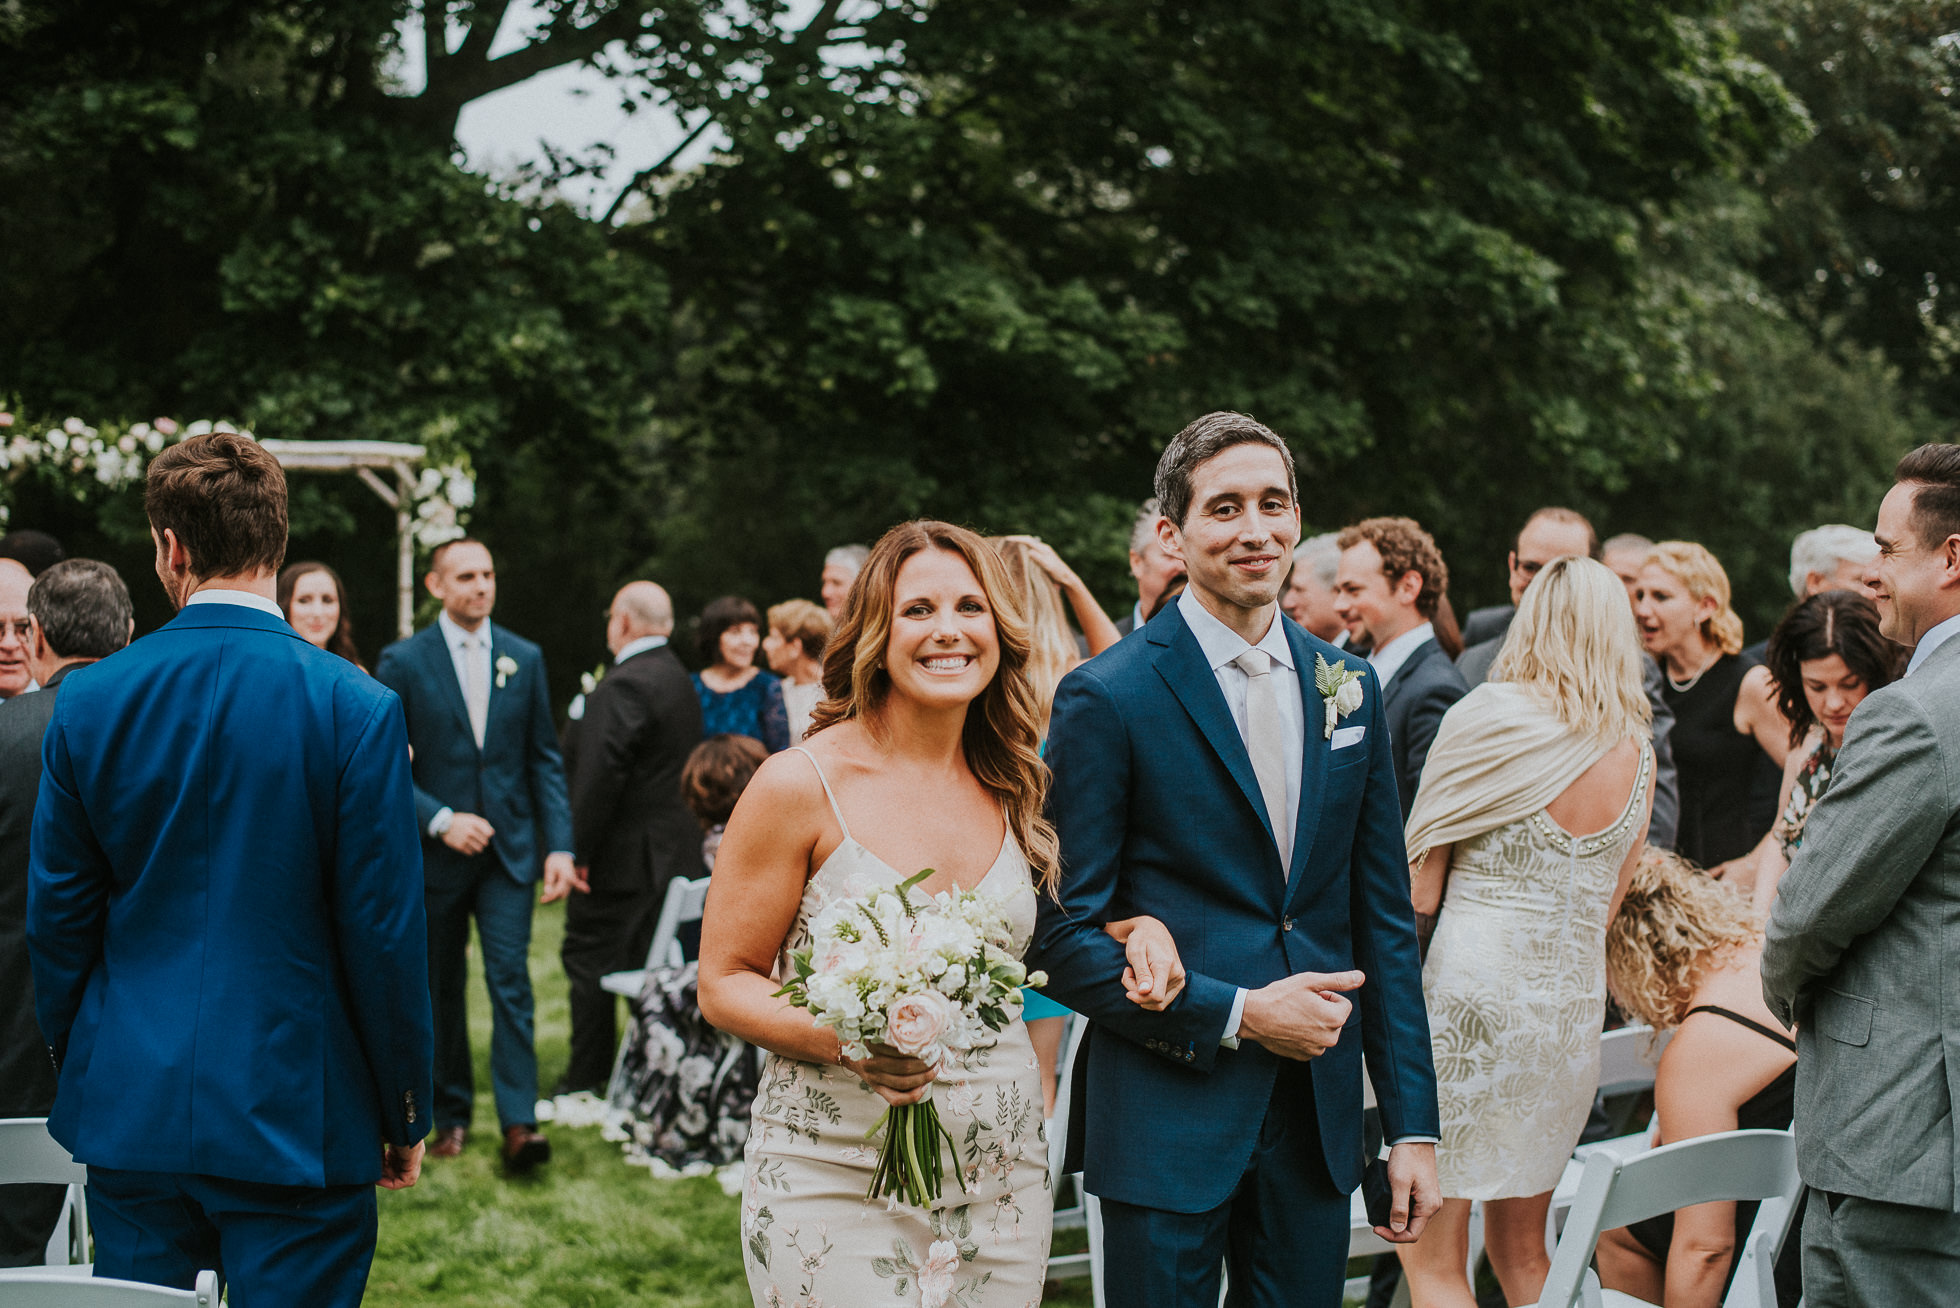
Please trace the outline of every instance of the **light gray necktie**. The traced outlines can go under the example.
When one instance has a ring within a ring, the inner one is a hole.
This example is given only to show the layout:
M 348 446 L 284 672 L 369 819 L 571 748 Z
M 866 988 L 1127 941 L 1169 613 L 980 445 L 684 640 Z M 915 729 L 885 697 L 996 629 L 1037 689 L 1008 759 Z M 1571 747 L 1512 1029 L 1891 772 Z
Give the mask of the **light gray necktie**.
M 1275 836 L 1283 870 L 1290 874 L 1289 861 L 1292 832 L 1286 823 L 1286 769 L 1283 744 L 1283 728 L 1271 675 L 1271 657 L 1260 649 L 1249 649 L 1235 659 L 1235 663 L 1248 676 L 1245 742 Z
M 482 640 L 481 635 L 469 635 L 463 641 L 465 669 L 464 690 L 467 710 L 476 744 L 481 750 L 485 740 L 489 702 L 489 684 L 485 661 L 480 655 Z

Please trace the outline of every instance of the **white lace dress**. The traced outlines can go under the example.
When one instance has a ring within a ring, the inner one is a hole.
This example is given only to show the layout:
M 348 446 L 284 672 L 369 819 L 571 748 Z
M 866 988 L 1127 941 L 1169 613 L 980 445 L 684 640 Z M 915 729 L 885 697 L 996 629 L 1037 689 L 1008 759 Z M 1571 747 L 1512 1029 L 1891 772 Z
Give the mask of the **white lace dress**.
M 1652 752 L 1644 749 L 1624 814 L 1604 832 L 1574 838 L 1540 812 L 1455 846 L 1445 898 L 1423 976 L 1437 1078 L 1441 1128 L 1437 1165 L 1443 1196 L 1484 1200 L 1542 1194 L 1554 1188 L 1581 1134 L 1596 1093 L 1605 998 L 1605 932 L 1607 912 L 1623 861 L 1640 834 Z
M 949 1160 L 945 1194 L 931 1209 L 865 1201 L 879 1142 L 868 1138 L 886 1103 L 846 1068 L 767 1056 L 748 1141 L 741 1225 L 746 1273 L 757 1308 L 865 1308 L 882 1303 L 923 1308 L 1034 1308 L 1041 1299 L 1051 1232 L 1051 1205 L 1038 1064 L 1022 1021 L 1005 1028 L 996 1045 L 950 1064 L 932 1093 L 944 1125 L 959 1147 Z M 825 891 L 840 892 L 857 876 L 895 883 L 905 878 L 853 840 L 825 780 L 824 787 L 845 838 L 812 876 L 783 953 L 802 946 Z M 1034 926 L 1036 903 L 1029 865 L 1010 834 L 977 890 L 1000 898 L 1013 930 L 1016 953 L 1024 953 Z M 963 1192 L 950 1170 L 956 1161 L 966 1185 Z

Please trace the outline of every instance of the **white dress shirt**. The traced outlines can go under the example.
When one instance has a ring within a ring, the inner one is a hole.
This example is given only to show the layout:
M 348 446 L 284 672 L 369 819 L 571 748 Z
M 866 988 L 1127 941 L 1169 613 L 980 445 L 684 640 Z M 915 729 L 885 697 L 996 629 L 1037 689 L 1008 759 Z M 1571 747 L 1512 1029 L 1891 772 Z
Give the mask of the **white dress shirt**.
M 1282 723 L 1282 742 L 1286 771 L 1286 806 L 1280 850 L 1290 852 L 1292 834 L 1296 832 L 1300 798 L 1300 776 L 1303 764 L 1305 715 L 1302 684 L 1277 611 L 1266 633 L 1255 646 L 1208 612 L 1190 588 L 1176 600 L 1181 614 L 1208 662 L 1243 743 L 1247 733 L 1248 676 L 1234 661 L 1248 649 L 1257 648 L 1272 658 L 1271 682 Z M 1242 987 L 1236 992 L 1221 1044 L 1236 1049 L 1246 995 Z
M 1385 688 L 1413 654 L 1426 642 L 1434 639 L 1433 623 L 1424 622 L 1391 640 L 1370 655 L 1369 660 L 1375 671 L 1380 685 Z
M 1908 676 L 1922 665 L 1946 641 L 1960 635 L 1960 614 L 1938 623 L 1923 635 L 1917 644 L 1910 658 L 1906 672 Z
M 250 592 L 226 588 L 210 588 L 196 591 L 185 602 L 184 607 L 203 604 L 236 604 L 255 609 L 285 621 L 285 614 L 274 601 L 263 596 Z
M 652 635 L 638 638 L 622 648 L 614 658 L 613 663 L 616 666 L 641 653 L 668 645 L 669 637 L 665 635 Z

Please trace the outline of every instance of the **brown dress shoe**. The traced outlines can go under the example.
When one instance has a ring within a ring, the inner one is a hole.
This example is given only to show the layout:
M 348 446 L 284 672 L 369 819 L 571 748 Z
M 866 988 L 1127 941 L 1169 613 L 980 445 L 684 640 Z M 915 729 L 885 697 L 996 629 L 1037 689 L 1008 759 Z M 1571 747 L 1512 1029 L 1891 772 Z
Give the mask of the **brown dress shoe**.
M 426 1158 L 454 1158 L 462 1154 L 466 1137 L 466 1128 L 460 1126 L 437 1129 L 430 1138 L 425 1154 Z
M 551 1149 L 548 1139 L 539 1132 L 534 1124 L 521 1124 L 507 1127 L 504 1133 L 503 1158 L 506 1168 L 513 1172 L 526 1172 L 550 1159 Z

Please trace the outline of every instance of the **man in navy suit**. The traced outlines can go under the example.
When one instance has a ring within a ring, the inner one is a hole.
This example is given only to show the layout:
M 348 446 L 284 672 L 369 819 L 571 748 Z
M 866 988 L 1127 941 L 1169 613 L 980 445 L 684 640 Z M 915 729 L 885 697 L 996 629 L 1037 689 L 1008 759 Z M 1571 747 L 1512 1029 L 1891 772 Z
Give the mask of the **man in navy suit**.
M 1094 1022 L 1086 1050 L 1085 1181 L 1102 1202 L 1109 1301 L 1130 1307 L 1213 1308 L 1223 1260 L 1238 1304 L 1336 1306 L 1341 1300 L 1352 1191 L 1363 1174 L 1362 1064 L 1365 1056 L 1391 1143 L 1392 1216 L 1384 1238 L 1409 1243 L 1439 1205 L 1434 1156 L 1438 1119 L 1402 828 L 1379 687 L 1364 663 L 1303 632 L 1276 605 L 1301 522 L 1292 457 L 1280 437 L 1241 414 L 1215 413 L 1188 426 L 1168 446 L 1157 469 L 1161 543 L 1188 571 L 1189 588 L 1141 631 L 1069 675 L 1058 688 L 1047 752 L 1054 774 L 1050 813 L 1062 843 L 1059 903 L 1043 896 L 1029 964 L 1050 972 L 1049 993 Z M 1147 913 L 1169 926 L 1188 974 L 1184 990 L 1165 1012 L 1148 1012 L 1126 999 L 1123 950 L 1100 929 L 1107 920 Z M 1336 675 L 1354 685 L 1332 697 L 1319 686 Z
M 423 835 L 430 987 L 437 1026 L 433 1157 L 460 1155 L 474 1106 L 474 1080 L 465 1013 L 466 954 L 471 916 L 476 920 L 492 1013 L 491 1074 L 506 1167 L 523 1172 L 549 1159 L 551 1146 L 537 1128 L 535 1107 L 539 1086 L 528 957 L 535 883 L 543 869 L 543 903 L 588 888 L 575 867 L 570 804 L 549 704 L 545 664 L 538 646 L 489 622 L 496 596 L 496 576 L 490 551 L 480 541 L 465 539 L 443 544 L 434 554 L 425 584 L 443 606 L 437 624 L 383 649 L 374 675 L 402 697 L 412 749 L 416 818 Z
M 273 600 L 287 535 L 285 479 L 276 461 L 248 437 L 217 432 L 170 447 L 150 464 L 145 495 L 160 578 L 179 615 L 153 635 L 64 677 L 43 742 L 43 771 L 33 828 L 27 922 L 39 1021 L 60 1071 L 50 1131 L 88 1169 L 96 1274 L 191 1289 L 200 1269 L 219 1270 L 236 1302 L 353 1305 L 361 1301 L 375 1244 L 375 1184 L 401 1189 L 417 1179 L 427 1127 L 432 1049 L 418 855 L 405 732 L 398 698 L 349 663 L 299 639 Z
M 1371 518 L 1344 529 L 1337 540 L 1342 552 L 1337 574 L 1337 608 L 1352 630 L 1358 628 L 1371 649 L 1369 660 L 1380 682 L 1401 813 L 1409 813 L 1427 756 L 1446 711 L 1468 693 L 1468 686 L 1438 639 L 1434 623 L 1448 586 L 1448 570 L 1431 536 L 1409 518 Z

